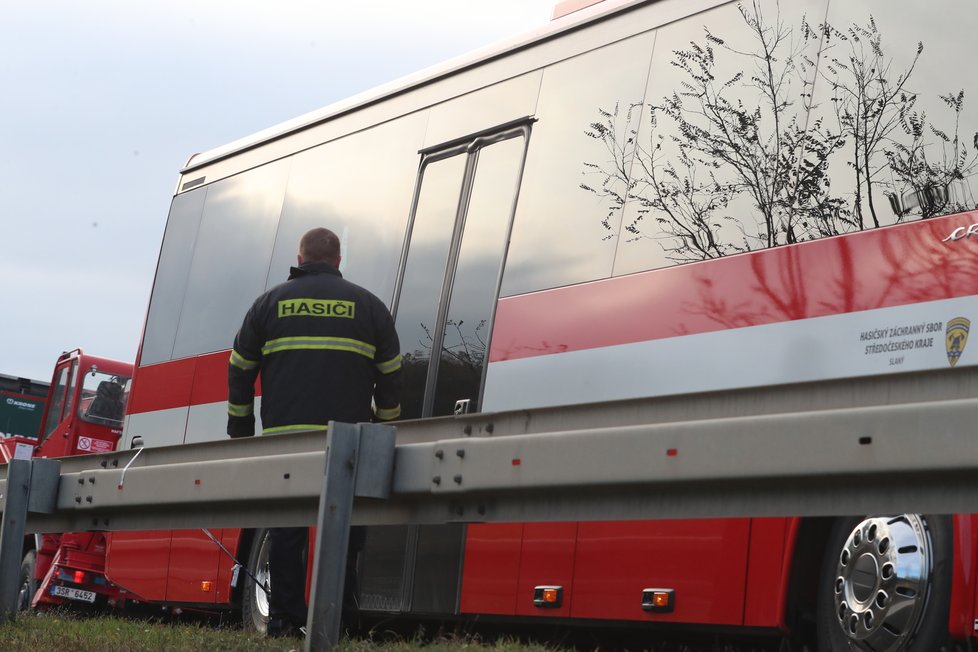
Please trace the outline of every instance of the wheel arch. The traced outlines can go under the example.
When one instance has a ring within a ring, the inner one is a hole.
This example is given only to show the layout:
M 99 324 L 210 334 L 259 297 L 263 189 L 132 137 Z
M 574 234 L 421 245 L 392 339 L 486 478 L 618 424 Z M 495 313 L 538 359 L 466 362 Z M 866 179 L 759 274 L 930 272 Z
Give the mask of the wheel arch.
M 32 550 L 36 552 L 40 550 L 42 544 L 41 535 L 40 533 L 36 533 L 30 534 L 29 532 L 24 538 L 23 548 L 21 552 L 22 555 Z
M 250 557 L 252 548 L 254 544 L 257 529 L 242 529 L 241 532 L 236 558 L 238 562 L 246 566 Z M 243 604 L 243 592 L 246 582 L 250 581 L 244 571 L 239 571 L 239 574 L 236 586 L 232 588 L 231 599 L 232 603 L 236 608 L 240 608 Z
M 784 595 L 784 618 L 786 626 L 797 637 L 811 646 L 815 641 L 816 609 L 820 566 L 828 541 L 829 534 L 836 517 L 811 517 L 796 519 L 790 534 L 788 549 L 786 588 Z

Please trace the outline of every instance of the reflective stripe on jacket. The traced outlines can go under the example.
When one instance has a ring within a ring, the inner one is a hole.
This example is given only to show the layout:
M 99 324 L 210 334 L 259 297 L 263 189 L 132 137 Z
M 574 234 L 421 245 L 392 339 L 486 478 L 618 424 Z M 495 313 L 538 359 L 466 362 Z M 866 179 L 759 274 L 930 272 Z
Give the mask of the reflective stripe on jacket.
M 390 312 L 381 300 L 368 291 L 343 279 L 339 271 L 326 263 L 306 263 L 292 270 L 289 280 L 258 297 L 245 316 L 229 358 L 228 434 L 234 437 L 254 435 L 253 405 L 256 379 L 260 373 L 262 390 L 261 417 L 264 435 L 325 427 L 330 420 L 357 422 L 396 419 L 401 412 L 398 401 L 401 362 L 398 340 Z

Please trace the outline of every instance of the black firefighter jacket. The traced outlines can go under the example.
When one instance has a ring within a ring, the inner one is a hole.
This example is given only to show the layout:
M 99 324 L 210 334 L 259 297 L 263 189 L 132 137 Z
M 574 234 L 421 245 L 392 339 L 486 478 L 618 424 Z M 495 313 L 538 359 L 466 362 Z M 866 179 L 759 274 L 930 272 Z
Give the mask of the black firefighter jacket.
M 343 279 L 338 269 L 324 263 L 306 263 L 293 269 L 288 281 L 262 294 L 250 308 L 235 339 L 229 362 L 228 434 L 233 438 L 254 435 L 254 401 L 256 377 L 261 373 L 261 415 L 263 434 L 283 433 L 324 428 L 331 419 L 350 423 L 395 419 L 401 414 L 398 399 L 401 363 L 399 344 L 392 317 L 383 302 L 370 292 Z

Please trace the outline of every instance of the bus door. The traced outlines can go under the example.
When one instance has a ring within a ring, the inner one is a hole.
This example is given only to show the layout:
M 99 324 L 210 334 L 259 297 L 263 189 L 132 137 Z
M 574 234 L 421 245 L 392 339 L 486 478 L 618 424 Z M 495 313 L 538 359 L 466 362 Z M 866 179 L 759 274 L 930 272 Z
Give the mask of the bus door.
M 403 359 L 402 419 L 437 416 L 479 411 L 495 307 L 529 134 L 529 121 L 525 122 L 423 151 L 394 310 Z M 457 609 L 464 531 L 463 525 L 375 528 L 369 531 L 361 565 L 361 606 L 366 609 L 423 613 L 454 613 Z

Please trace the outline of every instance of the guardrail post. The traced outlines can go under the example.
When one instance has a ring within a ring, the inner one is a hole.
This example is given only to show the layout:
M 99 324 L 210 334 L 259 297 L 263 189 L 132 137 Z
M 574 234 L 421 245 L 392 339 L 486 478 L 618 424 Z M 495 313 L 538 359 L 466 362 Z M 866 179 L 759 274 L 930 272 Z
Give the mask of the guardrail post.
M 0 521 L 0 623 L 13 621 L 17 614 L 20 585 L 20 571 L 30 489 L 31 471 L 31 460 L 12 459 L 8 464 L 2 521 Z
M 393 473 L 393 463 L 396 431 L 393 427 L 369 424 L 350 424 L 331 422 L 327 436 L 325 474 L 319 506 L 315 552 L 305 646 L 305 652 L 318 652 L 335 649 L 339 640 L 347 557 L 354 496 L 385 498 L 389 496 Z

